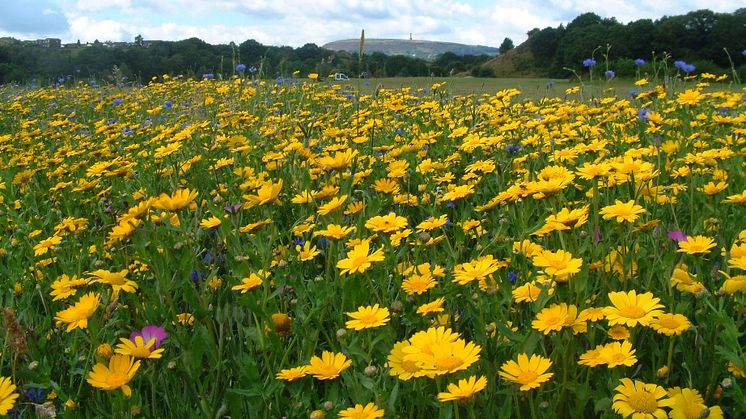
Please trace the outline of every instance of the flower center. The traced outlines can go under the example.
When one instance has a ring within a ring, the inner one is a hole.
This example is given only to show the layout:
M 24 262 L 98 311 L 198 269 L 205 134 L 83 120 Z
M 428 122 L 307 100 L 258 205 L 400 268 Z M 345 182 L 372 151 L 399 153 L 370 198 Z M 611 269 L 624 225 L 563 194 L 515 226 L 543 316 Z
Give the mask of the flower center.
M 642 308 L 638 306 L 634 305 L 625 307 L 621 310 L 619 312 L 622 317 L 636 319 L 644 317 L 646 315 L 646 311 Z
M 378 322 L 378 318 L 375 314 L 371 313 L 363 315 L 360 319 L 360 322 L 366 324 L 373 324 Z
M 438 358 L 436 360 L 436 365 L 439 369 L 446 370 L 452 370 L 462 365 L 463 361 L 462 359 L 453 355 L 449 355 L 444 357 Z
M 538 374 L 534 371 L 522 371 L 516 378 L 518 382 L 524 385 L 527 384 L 534 382 L 538 377 Z
M 628 401 L 630 405 L 636 412 L 643 413 L 647 413 L 651 414 L 655 412 L 658 408 L 658 404 L 656 399 L 654 395 L 650 393 L 642 391 L 638 391 L 633 393 L 628 397 Z
M 664 328 L 669 329 L 676 329 L 680 327 L 681 326 L 678 320 L 677 319 L 668 317 L 669 318 L 663 318 L 659 320 L 658 324 Z

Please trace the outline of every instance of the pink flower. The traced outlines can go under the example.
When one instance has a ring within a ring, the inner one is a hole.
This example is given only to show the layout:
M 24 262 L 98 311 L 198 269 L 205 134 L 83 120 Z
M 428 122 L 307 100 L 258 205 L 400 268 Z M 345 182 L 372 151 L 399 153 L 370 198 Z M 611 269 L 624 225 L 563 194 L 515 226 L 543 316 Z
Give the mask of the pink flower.
M 667 234 L 668 238 L 674 241 L 678 242 L 687 241 L 687 237 L 682 231 L 678 230 L 672 230 L 674 231 L 669 231 Z

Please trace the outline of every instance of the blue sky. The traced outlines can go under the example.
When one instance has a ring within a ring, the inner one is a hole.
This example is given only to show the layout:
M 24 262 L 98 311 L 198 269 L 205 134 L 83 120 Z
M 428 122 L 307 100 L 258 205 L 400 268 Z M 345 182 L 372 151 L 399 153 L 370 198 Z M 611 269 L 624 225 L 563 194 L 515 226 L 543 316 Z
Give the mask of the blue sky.
M 435 40 L 497 46 L 508 36 L 517 44 L 524 41 L 529 30 L 568 22 L 580 13 L 593 12 L 603 17 L 615 17 L 623 23 L 644 18 L 656 19 L 666 15 L 673 15 L 704 8 L 720 12 L 732 12 L 741 7 L 746 7 L 746 0 L 644 0 L 615 1 L 605 0 L 524 0 L 520 1 L 486 0 L 395 0 L 389 1 L 339 0 L 96 0 L 0 0 L 0 36 L 11 36 L 22 39 L 57 37 L 66 42 L 91 42 L 95 40 L 132 41 L 139 33 L 146 39 L 176 40 L 197 37 L 211 43 L 241 42 L 248 39 L 254 39 L 264 44 L 298 46 L 308 43 L 322 44 L 333 40 L 359 37 L 361 29 L 365 29 L 367 38 L 408 38 L 411 32 L 415 39 Z

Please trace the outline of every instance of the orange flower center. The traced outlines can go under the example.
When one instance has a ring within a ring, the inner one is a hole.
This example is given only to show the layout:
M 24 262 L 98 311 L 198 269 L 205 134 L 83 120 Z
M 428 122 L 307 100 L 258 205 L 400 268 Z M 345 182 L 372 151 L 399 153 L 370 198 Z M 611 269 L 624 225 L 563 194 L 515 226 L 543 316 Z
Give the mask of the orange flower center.
M 628 396 L 628 402 L 630 405 L 636 412 L 652 414 L 658 409 L 658 404 L 656 399 L 654 395 L 648 392 L 640 391 L 636 391 Z
M 644 317 L 647 313 L 644 309 L 635 305 L 625 307 L 619 311 L 620 316 L 627 318 L 636 319 Z
M 680 327 L 681 326 L 680 322 L 676 319 L 672 317 L 664 317 L 666 318 L 661 318 L 658 323 L 658 324 L 664 328 L 669 329 L 676 329 Z
M 516 378 L 517 381 L 523 385 L 528 384 L 533 382 L 538 378 L 538 374 L 534 371 L 522 371 Z
M 436 360 L 436 365 L 439 369 L 446 370 L 451 370 L 460 366 L 463 364 L 463 360 L 460 358 L 453 355 L 449 355 L 444 357 L 438 358 Z

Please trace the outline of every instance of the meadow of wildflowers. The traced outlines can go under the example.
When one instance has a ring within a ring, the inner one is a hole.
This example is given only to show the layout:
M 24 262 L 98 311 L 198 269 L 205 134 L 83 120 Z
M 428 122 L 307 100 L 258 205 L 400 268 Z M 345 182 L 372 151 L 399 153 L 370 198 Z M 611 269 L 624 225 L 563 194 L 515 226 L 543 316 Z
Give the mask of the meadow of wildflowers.
M 746 105 L 741 87 L 704 74 L 664 86 L 642 79 L 634 96 L 581 99 L 579 86 L 561 98 L 526 100 L 517 90 L 453 97 L 440 82 L 426 90 L 380 89 L 369 96 L 315 79 L 269 81 L 161 78 L 141 87 L 91 87 L 82 83 L 35 89 L 0 87 L 0 299 L 3 309 L 0 414 L 77 417 L 478 417 L 737 417 L 746 411 L 746 340 L 744 333 L 746 278 Z

